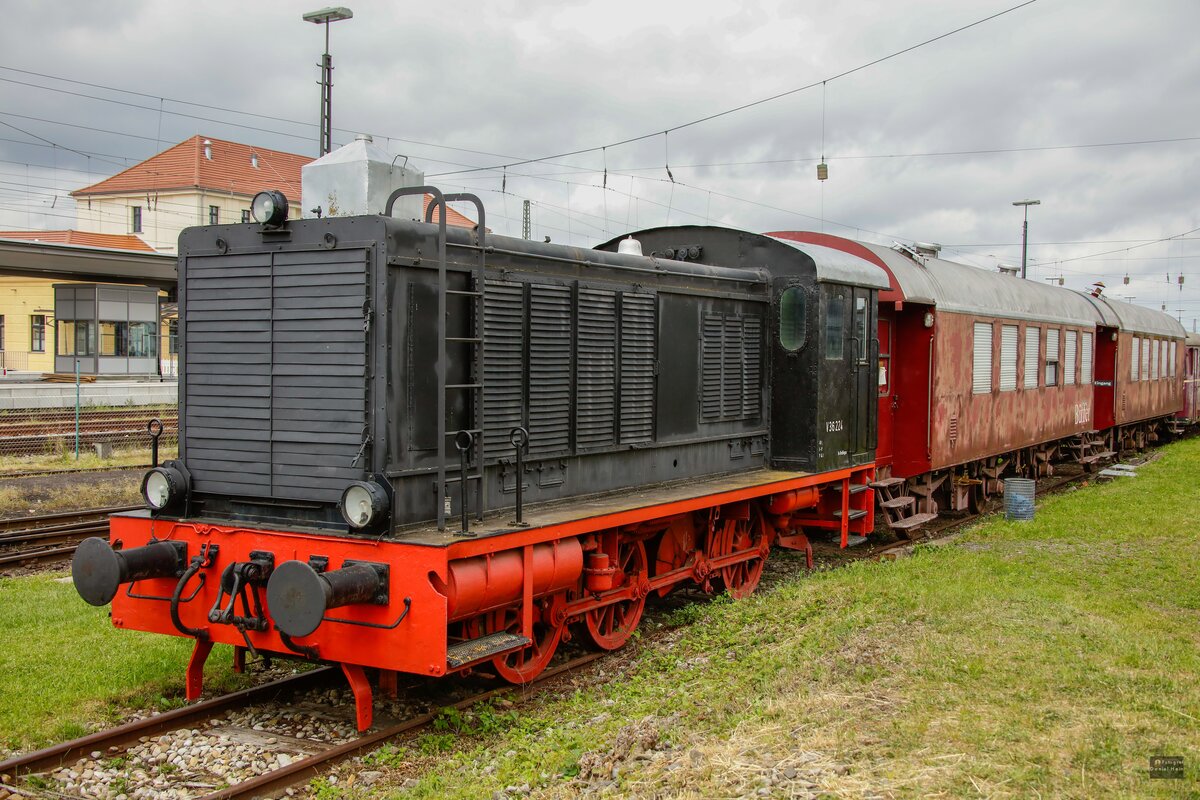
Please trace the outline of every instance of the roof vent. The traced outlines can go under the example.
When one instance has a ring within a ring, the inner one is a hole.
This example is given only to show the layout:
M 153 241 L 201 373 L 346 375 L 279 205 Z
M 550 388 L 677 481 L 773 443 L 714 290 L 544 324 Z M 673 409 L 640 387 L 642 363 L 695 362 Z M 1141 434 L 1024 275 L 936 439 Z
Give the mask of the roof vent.
M 259 166 L 259 161 L 258 157 L 256 153 L 251 153 L 250 161 L 253 168 L 257 169 Z
M 997 266 L 999 273 L 1016 277 L 1019 273 L 1019 267 L 1009 264 L 1001 263 Z
M 370 143 L 373 142 L 373 137 L 369 134 L 357 134 L 355 137 L 355 141 L 362 141 Z
M 892 245 L 893 250 L 906 256 L 916 263 L 923 265 L 926 264 L 927 256 L 914 247 L 903 243 L 894 241 Z
M 204 155 L 205 159 L 210 160 L 212 159 L 212 142 L 207 139 L 203 141 Z
M 644 255 L 640 241 L 639 241 L 630 236 L 625 239 L 620 241 L 618 248 L 618 253 L 639 256 Z
M 917 252 L 925 256 L 937 258 L 940 253 L 941 244 L 922 242 L 914 242 L 914 247 Z

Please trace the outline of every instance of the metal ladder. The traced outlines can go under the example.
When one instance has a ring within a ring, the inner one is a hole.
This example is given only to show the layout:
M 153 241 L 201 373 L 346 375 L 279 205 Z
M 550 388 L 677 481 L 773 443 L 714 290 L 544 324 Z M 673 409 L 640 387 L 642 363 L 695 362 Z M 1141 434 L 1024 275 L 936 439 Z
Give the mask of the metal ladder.
M 399 188 L 389 196 L 384 214 L 390 217 L 396 199 L 403 196 L 430 194 L 433 199 L 426 210 L 425 221 L 431 224 L 434 212 L 438 211 L 438 257 L 437 350 L 435 373 L 437 385 L 437 477 L 434 489 L 437 527 L 440 532 L 446 529 L 448 484 L 460 483 L 460 502 L 462 509 L 462 533 L 469 533 L 466 483 L 475 482 L 475 517 L 482 521 L 486 500 L 486 485 L 484 479 L 485 449 L 483 433 L 484 409 L 484 312 L 483 307 L 486 246 L 486 218 L 483 203 L 476 195 L 465 193 L 444 194 L 435 186 Z M 474 245 L 478 252 L 478 263 L 470 271 L 470 289 L 447 289 L 447 203 L 453 201 L 470 201 L 476 206 L 478 217 Z M 467 336 L 447 337 L 447 299 L 450 295 L 468 298 L 471 306 L 471 325 Z M 474 423 L 470 429 L 447 431 L 447 395 L 456 392 L 467 393 Z M 447 345 L 469 348 L 471 355 L 470 377 L 467 383 L 451 384 L 447 382 Z M 463 464 L 474 469 L 473 475 L 465 467 L 457 477 L 447 477 L 447 442 L 453 436 Z

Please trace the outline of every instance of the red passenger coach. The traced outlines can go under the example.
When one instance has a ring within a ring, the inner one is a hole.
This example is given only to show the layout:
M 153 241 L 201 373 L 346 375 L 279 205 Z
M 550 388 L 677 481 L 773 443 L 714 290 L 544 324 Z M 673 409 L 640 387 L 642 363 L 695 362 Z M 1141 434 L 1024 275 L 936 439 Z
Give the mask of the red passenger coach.
M 879 436 L 877 458 L 880 506 L 894 529 L 904 530 L 928 522 L 940 509 L 978 508 L 988 496 L 999 491 L 1004 476 L 1051 474 L 1053 460 L 1071 459 L 1088 466 L 1113 456 L 1119 448 L 1144 446 L 1182 405 L 1182 328 L 1166 315 L 1132 305 L 940 259 L 937 245 L 881 247 L 817 233 L 788 232 L 771 235 L 843 250 L 876 264 L 888 274 L 892 286 L 879 294 L 878 335 Z
M 1184 407 L 1180 415 L 1185 420 L 1192 423 L 1200 422 L 1200 334 L 1194 333 L 1187 333 L 1183 369 L 1183 381 Z

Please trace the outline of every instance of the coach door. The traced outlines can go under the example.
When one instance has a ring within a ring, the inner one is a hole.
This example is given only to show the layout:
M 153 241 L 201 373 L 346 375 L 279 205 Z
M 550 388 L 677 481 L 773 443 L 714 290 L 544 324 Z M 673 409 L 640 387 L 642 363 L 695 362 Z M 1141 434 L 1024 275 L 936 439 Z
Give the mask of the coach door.
M 870 404 L 875 400 L 872 379 L 874 372 L 871 366 L 877 345 L 873 330 L 874 315 L 870 290 L 837 284 L 823 284 L 821 289 L 824 315 L 821 340 L 821 385 L 818 430 L 820 461 L 824 468 L 838 468 L 867 462 L 876 432 Z
M 853 464 L 861 464 L 870 461 L 870 452 L 876 444 L 875 414 L 872 414 L 872 403 L 876 401 L 876 374 L 873 368 L 877 361 L 878 351 L 878 340 L 875 334 L 873 293 L 870 289 L 855 287 L 852 291 L 853 328 L 851 340 L 853 361 L 851 365 L 853 385 L 852 389 L 853 429 L 851 460 Z

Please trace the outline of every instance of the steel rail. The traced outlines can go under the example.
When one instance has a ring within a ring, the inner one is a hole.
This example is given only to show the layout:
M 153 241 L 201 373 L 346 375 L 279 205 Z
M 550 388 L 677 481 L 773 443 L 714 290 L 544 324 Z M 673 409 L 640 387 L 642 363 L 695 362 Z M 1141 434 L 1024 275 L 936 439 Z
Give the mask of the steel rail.
M 326 667 L 299 674 L 136 721 L 0 762 L 0 775 L 6 775 L 15 780 L 23 775 L 60 767 L 94 751 L 108 752 L 111 747 L 120 747 L 138 742 L 141 737 L 192 726 L 197 722 L 214 716 L 227 710 L 243 707 L 274 698 L 283 693 L 300 691 L 341 674 L 336 668 Z
M 128 511 L 138 510 L 144 506 L 130 506 L 126 505 L 55 513 L 24 517 L 18 517 L 0 520 L 0 532 L 27 529 L 44 529 L 48 526 L 94 521 L 100 517 L 107 517 L 112 514 Z
M 375 747 L 395 737 L 431 724 L 441 713 L 440 709 L 404 721 L 309 757 L 298 760 L 285 767 L 262 774 L 251 779 L 203 796 L 200 800 L 232 800 L 236 798 L 262 797 L 313 778 L 332 765 Z M 450 706 L 460 711 L 490 699 L 522 688 L 541 683 L 590 663 L 609 654 L 605 652 L 598 652 L 585 655 L 543 672 L 523 687 L 503 686 L 465 699 Z

